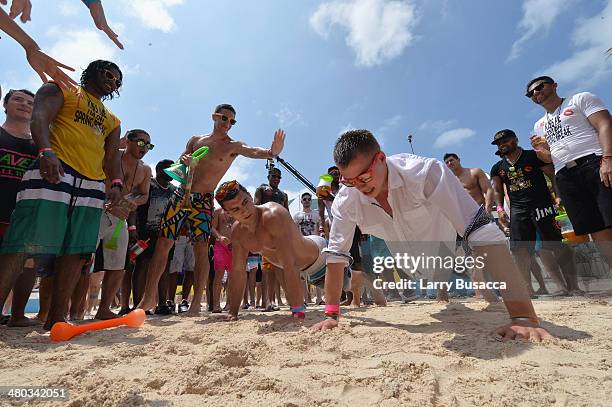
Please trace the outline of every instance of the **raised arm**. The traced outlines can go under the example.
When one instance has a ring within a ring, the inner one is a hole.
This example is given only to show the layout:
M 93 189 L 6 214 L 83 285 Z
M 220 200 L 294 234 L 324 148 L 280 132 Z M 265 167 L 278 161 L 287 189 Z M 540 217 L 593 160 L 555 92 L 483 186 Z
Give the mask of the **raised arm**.
M 250 147 L 243 143 L 240 146 L 238 150 L 238 154 L 246 157 L 258 159 L 266 159 L 273 158 L 279 155 L 283 151 L 285 136 L 285 132 L 281 129 L 279 129 L 275 132 L 273 141 L 270 149 L 265 149 L 258 147 Z
M 51 77 L 58 85 L 65 89 L 70 89 L 77 85 L 76 82 L 63 72 L 60 67 L 74 72 L 74 68 L 70 67 L 59 62 L 42 52 L 37 43 L 10 18 L 3 9 L 0 8 L 0 29 L 16 40 L 25 50 L 28 63 L 39 76 L 44 84 L 48 81 L 47 76 Z
M 124 49 L 123 45 L 118 39 L 118 35 L 109 27 L 105 16 L 104 11 L 101 0 L 82 0 L 84 4 L 88 7 L 93 20 L 96 27 L 100 30 L 104 32 L 116 45 L 119 49 Z

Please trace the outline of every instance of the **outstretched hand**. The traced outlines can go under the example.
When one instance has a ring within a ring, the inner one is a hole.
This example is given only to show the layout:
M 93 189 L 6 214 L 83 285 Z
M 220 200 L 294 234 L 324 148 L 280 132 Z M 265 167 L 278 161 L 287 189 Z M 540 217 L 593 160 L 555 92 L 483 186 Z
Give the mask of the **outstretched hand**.
M 70 89 L 77 86 L 76 82 L 59 68 L 63 68 L 74 72 L 74 68 L 61 63 L 46 54 L 39 49 L 27 49 L 25 54 L 30 65 L 39 76 L 43 83 L 49 82 L 48 81 L 47 75 L 60 86 L 65 89 Z
M 282 129 L 278 129 L 275 133 L 274 135 L 274 139 L 270 150 L 273 156 L 279 156 L 282 151 L 284 146 L 284 142 L 286 134 L 285 133 Z
M 89 7 L 90 13 L 97 28 L 102 31 L 116 44 L 119 49 L 124 49 L 123 44 L 118 40 L 118 36 L 109 26 L 107 22 L 102 4 L 100 1 L 92 2 Z
M 20 19 L 22 23 L 26 23 L 27 21 L 31 21 L 31 13 L 32 5 L 30 0 L 13 0 L 11 6 L 9 13 L 9 17 L 13 19 L 21 15 Z M 7 5 L 7 0 L 0 0 L 0 4 Z
M 331 319 L 325 319 L 315 324 L 311 327 L 311 330 L 316 331 L 321 331 L 330 330 L 337 327 L 339 323 L 335 320 L 330 318 Z

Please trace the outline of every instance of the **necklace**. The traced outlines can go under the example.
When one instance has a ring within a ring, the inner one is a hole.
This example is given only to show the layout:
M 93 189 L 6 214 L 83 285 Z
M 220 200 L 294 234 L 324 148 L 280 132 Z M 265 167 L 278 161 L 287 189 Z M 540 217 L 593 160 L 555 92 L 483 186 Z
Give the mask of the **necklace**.
M 522 155 L 523 149 L 519 147 L 519 154 L 517 158 L 513 161 L 510 160 L 507 155 L 504 157 L 506 161 L 510 164 L 509 171 L 511 172 L 515 172 L 515 165 L 518 161 Z

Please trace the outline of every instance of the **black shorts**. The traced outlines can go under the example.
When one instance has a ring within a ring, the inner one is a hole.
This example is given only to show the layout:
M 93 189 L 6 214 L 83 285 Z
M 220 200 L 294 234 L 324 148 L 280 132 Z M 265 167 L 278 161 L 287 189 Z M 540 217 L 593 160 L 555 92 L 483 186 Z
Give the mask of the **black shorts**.
M 592 154 L 575 160 L 577 165 L 571 168 L 564 168 L 557 172 L 556 179 L 561 198 L 573 227 L 576 235 L 583 235 L 600 231 L 612 227 L 612 189 L 605 186 L 601 181 L 599 171 L 602 157 Z
M 262 281 L 263 276 L 261 262 L 259 262 L 258 267 L 256 273 L 256 283 L 261 283 Z
M 544 249 L 552 249 L 559 246 L 562 239 L 561 231 L 558 222 L 554 219 L 557 214 L 551 202 L 532 209 L 521 209 L 511 208 L 510 223 L 510 243 L 511 249 L 526 248 L 532 252 L 535 250 L 536 232 L 538 232 Z

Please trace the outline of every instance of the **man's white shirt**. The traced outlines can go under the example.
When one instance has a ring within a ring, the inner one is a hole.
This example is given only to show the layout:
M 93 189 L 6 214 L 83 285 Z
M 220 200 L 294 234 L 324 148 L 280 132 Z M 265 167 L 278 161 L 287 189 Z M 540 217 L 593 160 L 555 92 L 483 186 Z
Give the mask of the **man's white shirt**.
M 408 154 L 399 154 L 386 158 L 388 170 L 388 202 L 392 209 L 393 217 L 387 214 L 375 199 L 365 196 L 355 188 L 341 187 L 332 205 L 333 222 L 331 228 L 327 254 L 327 263 L 347 263 L 355 226 L 359 226 L 362 233 L 376 236 L 388 242 L 399 242 L 405 246 L 417 242 L 454 242 L 457 234 L 462 236 L 478 212 L 479 206 L 467 192 L 454 174 L 439 160 Z M 470 241 L 503 240 L 503 235 L 493 223 L 475 231 L 470 237 Z M 487 228 L 486 237 L 480 232 Z M 398 252 L 390 247 L 391 252 Z
M 589 92 L 582 92 L 565 99 L 555 112 L 547 113 L 534 124 L 534 135 L 544 136 L 549 144 L 554 165 L 555 171 L 559 171 L 569 162 L 581 157 L 594 153 L 598 155 L 603 154 L 597 131 L 587 119 L 590 115 L 607 109 L 601 99 Z

